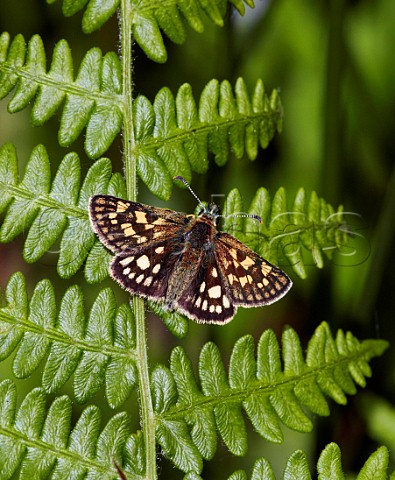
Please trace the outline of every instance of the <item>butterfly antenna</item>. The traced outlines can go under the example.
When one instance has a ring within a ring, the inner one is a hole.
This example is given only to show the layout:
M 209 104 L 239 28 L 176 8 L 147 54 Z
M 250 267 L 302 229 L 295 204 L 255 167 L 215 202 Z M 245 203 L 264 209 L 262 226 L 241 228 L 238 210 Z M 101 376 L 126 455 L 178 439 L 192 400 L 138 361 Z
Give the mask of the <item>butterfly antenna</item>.
M 235 214 L 223 215 L 219 215 L 219 217 L 227 218 L 231 217 L 232 218 L 251 218 L 256 220 L 260 223 L 262 223 L 262 220 L 260 216 L 256 214 L 241 213 Z
M 194 197 L 198 202 L 200 204 L 202 204 L 201 200 L 199 198 L 192 189 L 186 180 L 181 176 L 176 176 L 172 178 L 175 180 L 179 180 L 183 182 L 186 187 L 187 187 Z

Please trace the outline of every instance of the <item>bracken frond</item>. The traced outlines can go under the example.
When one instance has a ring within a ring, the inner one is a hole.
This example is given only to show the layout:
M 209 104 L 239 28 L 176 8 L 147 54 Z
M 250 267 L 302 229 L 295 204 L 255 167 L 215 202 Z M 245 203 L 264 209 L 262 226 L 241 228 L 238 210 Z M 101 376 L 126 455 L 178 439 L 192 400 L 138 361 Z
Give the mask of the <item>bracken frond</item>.
M 64 102 L 58 137 L 61 146 L 69 146 L 86 127 L 85 149 L 90 157 L 97 158 L 105 152 L 121 129 L 123 118 L 120 96 L 122 92 L 121 66 L 116 53 L 110 52 L 103 56 L 99 48 L 93 48 L 87 52 L 81 63 L 76 77 L 74 78 L 72 55 L 68 43 L 61 39 L 54 48 L 51 65 L 47 72 L 46 65 L 46 56 L 43 43 L 39 35 L 33 35 L 27 46 L 22 35 L 17 35 L 11 43 L 8 33 L 3 33 L 0 37 L 0 100 L 16 87 L 8 106 L 9 113 L 13 113 L 23 109 L 34 100 L 32 108 L 32 120 L 34 125 L 42 125 L 53 115 Z
M 318 480 L 344 480 L 345 478 L 342 467 L 341 460 L 341 451 L 337 444 L 333 443 L 327 445 L 320 455 L 317 466 Z M 356 478 L 358 480 L 387 480 L 387 471 L 389 460 L 389 455 L 387 447 L 380 447 L 373 453 L 369 457 Z M 309 465 L 306 455 L 302 450 L 296 450 L 287 460 L 281 479 L 312 480 Z M 231 475 L 227 480 L 276 480 L 275 474 L 269 462 L 265 458 L 261 458 L 255 461 L 250 477 L 242 470 L 238 470 Z M 183 480 L 204 480 L 199 475 L 192 473 L 185 475 Z
M 282 107 L 276 89 L 269 97 L 265 92 L 262 81 L 258 79 L 252 95 L 248 93 L 245 81 L 239 77 L 233 89 L 228 81 L 211 80 L 204 89 L 197 108 L 189 83 L 180 87 L 175 98 L 168 88 L 162 88 L 158 93 L 153 104 L 141 94 L 133 102 L 133 118 L 135 137 L 133 154 L 136 162 L 137 173 L 155 195 L 165 199 L 170 198 L 173 176 L 182 175 L 190 182 L 192 170 L 199 173 L 207 172 L 209 152 L 213 154 L 217 165 L 224 165 L 228 158 L 230 148 L 238 159 L 244 155 L 252 160 L 256 158 L 259 146 L 265 148 L 274 135 L 282 127 Z M 42 125 L 63 105 L 58 135 L 60 146 L 70 146 L 86 127 L 85 150 L 92 159 L 104 154 L 120 131 L 125 120 L 120 61 L 114 53 L 110 52 L 103 56 L 98 48 L 89 49 L 82 61 L 77 75 L 74 80 L 71 52 L 67 42 L 62 39 L 55 47 L 50 69 L 46 72 L 46 57 L 42 41 L 39 36 L 33 36 L 26 47 L 23 37 L 18 34 L 11 43 L 8 33 L 3 33 L 0 38 L 0 100 L 15 89 L 8 106 L 10 112 L 20 111 L 32 102 L 32 117 L 34 125 Z
M 128 304 L 116 307 L 114 294 L 111 289 L 105 289 L 100 292 L 92 306 L 88 319 L 85 318 L 83 296 L 81 289 L 77 286 L 70 287 L 65 293 L 57 310 L 53 285 L 47 280 L 40 281 L 35 288 L 31 300 L 28 300 L 24 276 L 19 272 L 11 277 L 5 292 L 5 306 L 0 309 L 0 361 L 7 359 L 14 351 L 13 372 L 17 378 L 28 378 L 45 358 L 42 380 L 43 389 L 48 393 L 56 393 L 74 373 L 74 393 L 78 402 L 85 403 L 94 396 L 100 387 L 105 384 L 107 402 L 113 408 L 117 408 L 125 402 L 134 387 L 137 380 L 136 366 L 134 318 Z
M 141 431 L 131 435 L 129 418 L 124 411 L 110 418 L 105 427 L 101 429 L 101 413 L 97 406 L 89 406 L 84 409 L 71 431 L 72 409 L 72 401 L 65 395 L 57 398 L 48 406 L 45 392 L 41 388 L 36 388 L 27 394 L 18 409 L 16 408 L 17 398 L 15 385 L 8 379 L 0 383 L 0 470 L 2 479 L 10 479 L 19 468 L 19 478 L 47 478 L 60 479 L 85 477 L 90 479 L 111 480 L 120 479 L 116 466 L 130 479 L 145 479 L 144 450 Z M 344 480 L 340 448 L 335 443 L 331 443 L 321 452 L 317 465 L 317 470 L 320 480 Z M 380 446 L 367 460 L 356 478 L 360 480 L 386 480 L 389 457 L 388 449 Z M 309 465 L 304 451 L 297 450 L 287 460 L 282 478 L 296 478 L 300 480 L 311 480 Z M 242 470 L 237 470 L 227 480 L 275 480 L 275 474 L 269 462 L 264 457 L 255 460 L 250 477 Z M 190 471 L 184 476 L 184 480 L 204 480 L 196 471 Z
M 67 154 L 62 161 L 51 184 L 49 159 L 45 148 L 41 144 L 34 149 L 26 166 L 22 181 L 19 180 L 18 163 L 15 148 L 8 143 L 0 149 L 0 212 L 7 211 L 0 229 L 0 242 L 6 243 L 11 241 L 23 232 L 28 232 L 23 251 L 24 259 L 28 262 L 35 262 L 45 254 L 60 237 L 58 272 L 61 277 L 68 278 L 75 274 L 86 260 L 85 272 L 88 280 L 94 281 L 97 275 L 106 276 L 109 257 L 104 249 L 95 247 L 95 236 L 90 225 L 87 209 L 89 197 L 97 193 L 107 192 L 121 197 L 127 194 L 123 178 L 118 174 L 112 174 L 110 161 L 104 158 L 97 160 L 89 170 L 81 187 L 80 182 L 80 162 L 78 156 L 74 153 Z
M 256 193 L 248 209 L 249 213 L 261 216 L 261 224 L 254 218 L 246 218 L 242 217 L 243 207 L 242 197 L 237 189 L 233 189 L 227 196 L 224 207 L 224 229 L 241 240 L 267 260 L 279 266 L 289 265 L 299 277 L 306 278 L 307 274 L 305 266 L 314 265 L 321 269 L 324 265 L 324 257 L 330 260 L 335 260 L 337 255 L 342 255 L 343 249 L 347 247 L 351 250 L 350 242 L 352 235 L 352 228 L 347 222 L 348 218 L 341 205 L 336 210 L 313 191 L 308 198 L 303 188 L 299 189 L 291 205 L 284 188 L 279 188 L 272 198 L 265 188 L 259 188 Z
M 179 44 L 186 40 L 185 22 L 196 31 L 200 33 L 204 32 L 204 16 L 216 25 L 223 26 L 228 4 L 232 4 L 242 16 L 245 12 L 245 4 L 254 8 L 254 0 L 218 0 L 214 1 L 198 0 L 161 0 L 160 2 L 151 0 L 130 0 L 130 13 L 124 13 L 131 15 L 132 33 L 137 43 L 151 60 L 162 63 L 167 60 L 167 54 L 163 39 L 162 32 L 173 42 Z M 85 33 L 90 33 L 101 27 L 113 14 L 120 4 L 120 0 L 63 0 L 63 14 L 70 17 L 87 6 L 82 17 L 82 28 Z M 47 0 L 48 3 L 53 3 L 57 0 Z
M 305 410 L 307 408 L 316 415 L 326 416 L 330 413 L 326 396 L 341 404 L 346 404 L 346 395 L 356 394 L 356 384 L 363 387 L 367 384 L 365 378 L 371 376 L 370 359 L 383 353 L 389 344 L 381 340 L 367 340 L 360 342 L 351 334 L 339 330 L 334 339 L 326 322 L 319 326 L 309 342 L 305 356 L 296 333 L 290 328 L 284 331 L 282 339 L 282 359 L 274 331 L 266 330 L 260 339 L 255 353 L 253 336 L 249 335 L 240 338 L 234 346 L 227 375 L 218 347 L 212 342 L 206 343 L 200 354 L 199 367 L 200 387 L 196 381 L 191 362 L 182 348 L 177 346 L 171 353 L 170 369 L 159 365 L 152 372 L 152 386 L 157 423 L 157 440 L 166 454 L 178 468 L 186 472 L 200 473 L 203 459 L 213 459 L 217 445 L 217 431 L 229 450 L 235 455 L 244 455 L 247 450 L 247 438 L 243 410 L 258 433 L 267 440 L 276 443 L 281 443 L 283 439 L 280 422 L 290 428 L 300 432 L 310 432 L 313 425 Z
M 136 456 L 132 462 L 125 450 L 134 444 L 134 439 L 141 435 L 130 435 L 130 423 L 127 414 L 123 412 L 113 416 L 101 431 L 101 413 L 97 406 L 89 406 L 82 412 L 71 431 L 72 403 L 68 396 L 62 396 L 55 399 L 47 410 L 46 405 L 46 394 L 42 389 L 36 388 L 26 395 L 17 411 L 16 406 L 17 397 L 15 385 L 10 380 L 4 380 L 0 385 L 0 475 L 2 479 L 11 479 L 16 471 L 20 468 L 19 478 L 61 479 L 84 478 L 106 480 L 115 480 L 119 479 L 115 464 L 128 474 L 128 479 L 141 478 L 135 468 L 135 464 L 140 462 L 143 457 L 141 449 L 132 451 Z
M 137 160 L 137 167 L 140 177 L 144 179 L 143 168 L 149 171 L 157 164 L 164 164 L 171 177 L 180 175 L 190 182 L 192 170 L 199 173 L 207 172 L 208 165 L 208 153 L 213 153 L 217 164 L 221 166 L 227 162 L 230 149 L 238 159 L 245 155 L 252 160 L 256 158 L 258 153 L 258 146 L 265 148 L 276 132 L 282 129 L 282 106 L 276 89 L 270 96 L 266 95 L 262 81 L 258 80 L 252 94 L 248 93 L 244 79 L 238 78 L 233 91 L 231 84 L 226 80 L 220 83 L 216 80 L 211 80 L 204 89 L 201 95 L 198 108 L 193 97 L 191 86 L 187 84 L 180 86 L 175 99 L 168 88 L 162 88 L 158 93 L 153 104 L 144 96 L 138 96 L 133 104 L 133 117 L 136 142 L 133 152 Z

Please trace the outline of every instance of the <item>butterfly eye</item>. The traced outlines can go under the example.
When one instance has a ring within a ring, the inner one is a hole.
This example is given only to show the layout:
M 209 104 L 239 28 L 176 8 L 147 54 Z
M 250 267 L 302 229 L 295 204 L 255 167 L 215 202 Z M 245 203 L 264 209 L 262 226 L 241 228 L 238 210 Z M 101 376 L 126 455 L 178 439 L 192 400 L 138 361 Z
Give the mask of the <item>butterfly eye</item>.
M 204 206 L 203 206 L 199 206 L 197 209 L 197 216 L 200 216 L 203 212 L 204 214 L 205 208 Z

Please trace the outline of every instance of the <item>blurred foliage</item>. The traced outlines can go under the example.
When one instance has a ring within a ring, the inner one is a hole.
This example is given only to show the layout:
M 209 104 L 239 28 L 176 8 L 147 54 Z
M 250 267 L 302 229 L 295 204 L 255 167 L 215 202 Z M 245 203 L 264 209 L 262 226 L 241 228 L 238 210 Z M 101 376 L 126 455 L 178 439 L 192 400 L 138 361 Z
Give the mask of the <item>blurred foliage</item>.
M 203 200 L 215 195 L 218 202 L 233 186 L 239 189 L 247 206 L 258 187 L 265 186 L 272 195 L 282 185 L 292 199 L 301 185 L 308 191 L 314 190 L 332 204 L 343 204 L 353 224 L 352 249 L 343 250 L 341 258 L 320 272 L 312 268 L 307 282 L 295 281 L 293 294 L 278 304 L 251 312 L 238 314 L 238 318 L 226 328 L 191 325 L 189 335 L 180 342 L 194 359 L 205 341 L 214 340 L 225 355 L 247 328 L 257 337 L 270 325 L 278 332 L 283 323 L 289 323 L 306 339 L 321 320 L 330 320 L 332 327 L 357 332 L 359 338 L 377 336 L 395 342 L 392 324 L 395 313 L 395 281 L 393 256 L 395 216 L 395 145 L 393 140 L 395 99 L 395 64 L 393 60 L 395 4 L 392 0 L 339 0 L 311 2 L 307 0 L 257 1 L 255 10 L 248 9 L 244 18 L 229 12 L 224 31 L 206 21 L 204 36 L 186 28 L 186 44 L 175 45 L 165 40 L 169 60 L 163 66 L 150 61 L 136 45 L 135 50 L 134 81 L 136 93 L 145 95 L 151 102 L 161 86 L 167 85 L 174 94 L 182 83 L 189 82 L 194 92 L 200 92 L 210 78 L 227 79 L 232 83 L 242 75 L 251 91 L 257 77 L 262 78 L 268 90 L 279 87 L 284 108 L 284 131 L 254 163 L 234 159 L 221 168 L 212 164 L 209 175 L 193 177 L 193 187 Z M 88 48 L 98 44 L 105 54 L 117 43 L 115 15 L 102 29 L 91 35 L 81 34 L 81 13 L 67 19 L 62 17 L 60 1 L 50 6 L 39 0 L 3 0 L 0 4 L 0 31 L 7 30 L 11 36 L 21 32 L 27 39 L 36 32 L 41 35 L 50 47 L 62 38 L 72 39 L 73 58 L 78 63 Z M 285 445 L 268 447 L 249 431 L 251 459 L 263 454 L 281 471 L 286 456 L 285 449 L 303 448 L 312 459 L 328 441 L 337 441 L 342 449 L 344 469 L 357 471 L 361 466 L 361 454 L 373 451 L 362 417 L 352 405 L 341 409 L 309 436 L 286 435 Z M 57 144 L 58 121 L 55 117 L 42 127 L 32 130 L 28 111 L 12 115 L 5 113 L 6 103 L 0 103 L 0 144 L 11 142 L 17 145 L 19 158 L 27 158 L 37 143 L 45 143 L 53 158 L 62 159 L 66 151 Z M 55 261 L 49 257 L 31 267 L 24 263 L 17 249 L 1 246 L 1 286 L 5 285 L 14 270 L 22 270 L 32 283 L 53 275 L 46 265 Z M 374 364 L 375 385 L 367 385 L 391 404 L 395 401 L 394 352 Z M 175 340 L 155 318 L 149 324 L 152 362 L 165 359 Z M 193 197 L 182 191 L 175 191 L 170 202 L 160 202 L 142 186 L 139 193 L 141 202 L 192 212 L 195 206 Z M 204 478 L 217 478 L 214 467 L 227 474 L 240 466 L 240 461 L 220 451 L 213 463 L 204 470 Z M 107 155 L 120 165 L 120 143 L 115 143 Z M 83 159 L 83 138 L 72 146 Z M 175 471 L 162 462 L 162 474 Z M 249 456 L 241 460 L 248 470 L 251 461 Z M 98 292 L 93 288 L 86 294 L 93 298 Z M 57 169 L 56 161 L 51 167 L 53 172 Z M 91 165 L 87 159 L 83 169 Z

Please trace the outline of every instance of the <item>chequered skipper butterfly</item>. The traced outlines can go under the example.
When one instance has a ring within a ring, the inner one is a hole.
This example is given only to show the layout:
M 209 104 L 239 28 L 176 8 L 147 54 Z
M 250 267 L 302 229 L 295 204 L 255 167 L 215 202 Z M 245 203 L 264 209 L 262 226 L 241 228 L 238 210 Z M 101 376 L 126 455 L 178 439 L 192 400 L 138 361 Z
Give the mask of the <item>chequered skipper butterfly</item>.
M 199 202 L 200 211 L 197 216 L 180 213 L 168 209 L 158 208 L 105 195 L 91 196 L 89 209 L 92 226 L 102 243 L 115 254 L 110 267 L 111 276 L 123 287 L 132 294 L 163 303 L 167 309 L 179 312 L 198 322 L 224 324 L 232 320 L 239 306 L 254 307 L 271 304 L 285 295 L 293 284 L 288 276 L 231 235 L 217 230 L 216 225 L 219 215 L 218 207 L 212 203 L 205 207 L 182 177 L 174 177 L 185 183 Z

